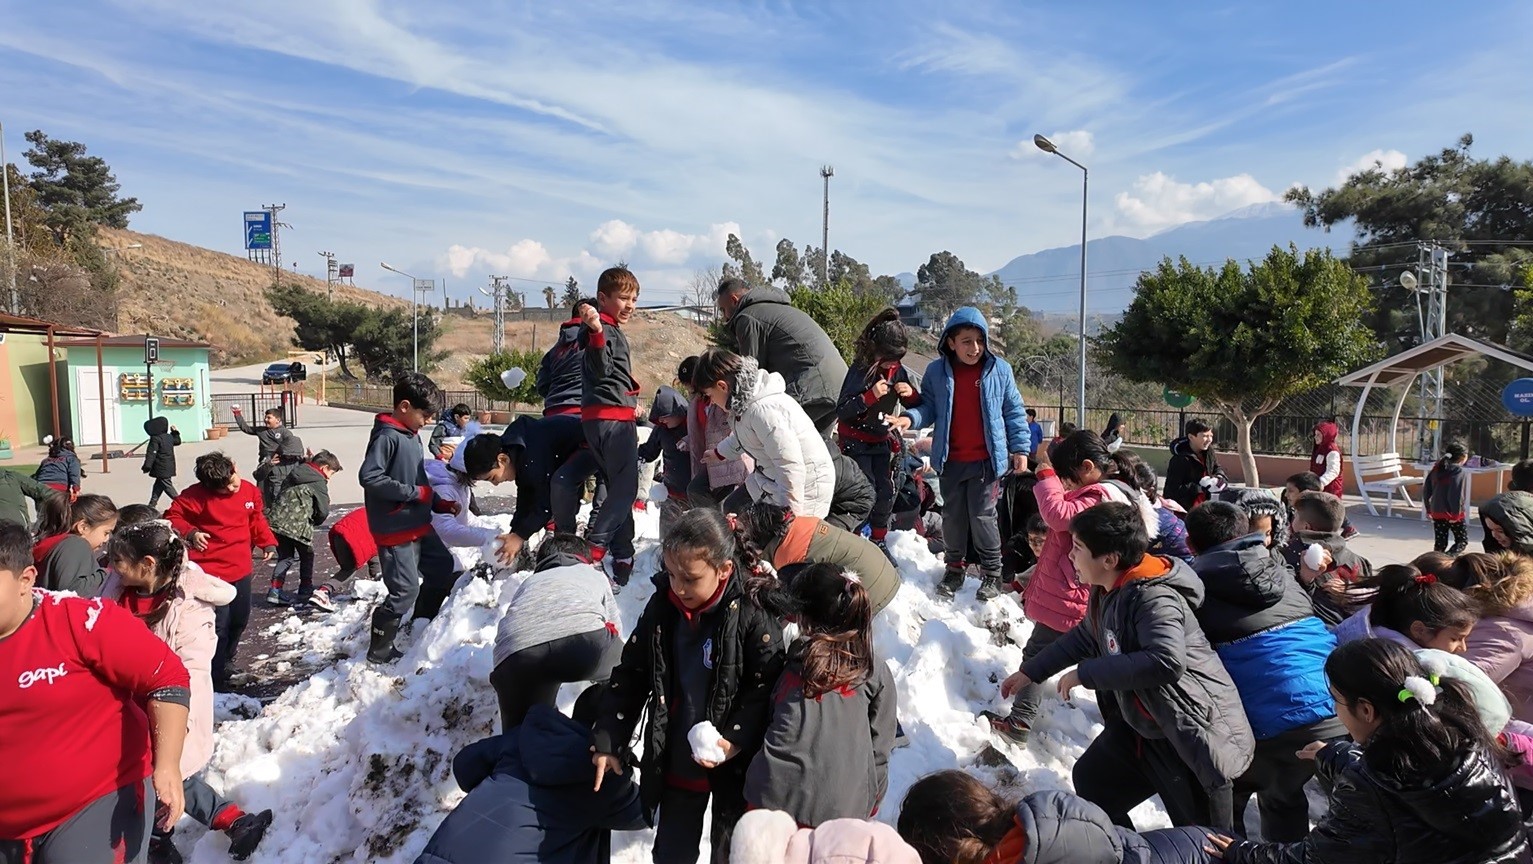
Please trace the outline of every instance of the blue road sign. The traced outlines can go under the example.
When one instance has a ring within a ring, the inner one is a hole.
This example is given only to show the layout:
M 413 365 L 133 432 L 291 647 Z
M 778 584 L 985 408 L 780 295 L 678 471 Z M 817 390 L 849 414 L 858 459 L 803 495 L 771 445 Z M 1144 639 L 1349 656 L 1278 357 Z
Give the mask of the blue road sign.
M 1502 391 L 1502 400 L 1504 405 L 1510 413 L 1520 417 L 1533 417 L 1533 378 L 1520 378 L 1509 383 Z
M 244 214 L 245 250 L 269 250 L 273 248 L 272 237 L 272 214 L 266 211 L 246 211 Z

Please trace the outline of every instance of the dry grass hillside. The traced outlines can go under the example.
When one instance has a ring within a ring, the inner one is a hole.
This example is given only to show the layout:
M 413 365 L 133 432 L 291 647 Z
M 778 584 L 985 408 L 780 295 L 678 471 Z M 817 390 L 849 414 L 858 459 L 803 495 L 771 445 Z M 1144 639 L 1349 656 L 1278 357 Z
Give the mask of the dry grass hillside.
M 214 344 L 214 365 L 224 367 L 279 359 L 292 348 L 293 323 L 274 316 L 263 291 L 271 284 L 271 269 L 235 256 L 136 232 L 101 229 L 102 245 L 125 250 L 117 254 L 122 280 L 118 331 L 131 333 L 150 332 L 166 337 L 195 338 Z M 673 313 L 640 312 L 629 326 L 636 364 L 635 373 L 647 392 L 672 379 L 678 361 L 705 348 L 705 329 Z M 473 361 L 490 352 L 492 321 L 487 312 L 478 317 L 444 316 L 440 348 L 450 356 L 433 375 L 446 388 L 461 389 L 463 373 Z M 507 321 L 506 346 L 516 348 L 537 347 L 545 350 L 556 338 L 556 323 L 517 320 Z M 336 286 L 337 296 L 377 306 L 408 306 L 407 300 L 354 287 Z M 283 279 L 323 293 L 327 289 L 324 281 L 288 272 Z

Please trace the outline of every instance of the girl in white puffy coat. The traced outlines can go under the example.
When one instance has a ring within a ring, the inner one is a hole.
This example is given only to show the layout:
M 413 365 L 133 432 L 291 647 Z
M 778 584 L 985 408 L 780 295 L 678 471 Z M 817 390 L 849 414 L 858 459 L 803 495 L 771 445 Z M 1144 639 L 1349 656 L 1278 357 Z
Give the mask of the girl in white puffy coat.
M 835 471 L 829 447 L 801 406 L 787 393 L 784 379 L 778 374 L 761 371 L 756 360 L 716 348 L 701 354 L 694 377 L 693 388 L 730 414 L 733 433 L 703 458 L 704 464 L 737 459 L 748 454 L 756 463 L 754 472 L 747 477 L 744 491 L 731 495 L 724 505 L 725 512 L 737 512 L 752 501 L 765 500 L 786 507 L 798 516 L 826 517 L 830 510 L 835 482 Z

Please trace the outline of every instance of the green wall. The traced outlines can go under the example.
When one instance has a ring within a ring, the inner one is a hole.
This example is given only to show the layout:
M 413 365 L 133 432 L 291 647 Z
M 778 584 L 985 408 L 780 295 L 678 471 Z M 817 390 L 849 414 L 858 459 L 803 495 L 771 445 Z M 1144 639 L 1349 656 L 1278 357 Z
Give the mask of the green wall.
M 167 417 L 186 442 L 204 440 L 210 423 L 209 394 L 209 349 L 161 347 L 161 362 L 152 370 L 153 392 L 153 416 Z M 103 351 L 108 403 L 116 401 L 117 422 L 108 426 L 108 444 L 136 445 L 146 439 L 142 426 L 150 416 L 149 402 L 127 401 L 121 397 L 120 374 L 145 374 L 142 346 L 108 346 Z M 96 408 L 96 352 L 94 347 L 71 347 L 65 380 L 70 392 L 71 417 L 80 420 L 72 425 L 76 442 L 92 441 L 99 437 L 99 430 L 92 435 L 89 430 L 99 429 L 99 412 Z M 162 384 L 166 378 L 191 378 L 193 383 L 193 405 L 182 407 L 162 405 Z M 79 370 L 87 370 L 89 379 L 85 393 L 79 392 Z

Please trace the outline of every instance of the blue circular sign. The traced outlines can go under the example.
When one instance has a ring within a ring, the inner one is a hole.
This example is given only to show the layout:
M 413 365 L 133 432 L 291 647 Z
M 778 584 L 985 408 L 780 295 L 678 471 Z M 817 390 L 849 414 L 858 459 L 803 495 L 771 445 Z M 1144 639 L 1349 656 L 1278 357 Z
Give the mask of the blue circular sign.
M 1502 391 L 1502 401 L 1504 406 L 1511 413 L 1520 417 L 1533 417 L 1533 378 L 1520 378 L 1509 383 Z

